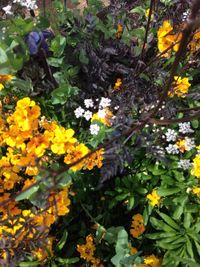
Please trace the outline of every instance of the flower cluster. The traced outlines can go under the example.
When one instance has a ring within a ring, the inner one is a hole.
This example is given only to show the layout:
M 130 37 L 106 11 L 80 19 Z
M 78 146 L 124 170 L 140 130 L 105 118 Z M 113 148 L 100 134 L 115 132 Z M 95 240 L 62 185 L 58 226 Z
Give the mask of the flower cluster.
M 178 77 L 180 76 L 175 76 L 174 78 L 173 87 L 168 93 L 169 96 L 172 97 L 175 95 L 177 95 L 179 97 L 185 97 L 188 92 L 188 90 L 191 85 L 189 82 L 188 78 L 184 77 L 185 78 Z
M 165 138 L 167 142 L 171 142 L 172 141 L 176 143 L 172 144 L 169 144 L 166 148 L 167 153 L 176 155 L 174 154 L 184 153 L 185 151 L 189 151 L 195 147 L 195 143 L 193 138 L 185 137 L 183 139 L 182 134 L 191 133 L 193 133 L 194 132 L 192 128 L 191 127 L 190 122 L 186 122 L 184 123 L 180 123 L 179 126 L 179 132 L 181 136 L 180 138 L 179 135 L 174 129 L 168 129 L 163 137 L 164 138 Z
M 132 217 L 132 221 L 131 225 L 130 234 L 135 238 L 136 238 L 142 234 L 145 230 L 144 222 L 143 217 L 141 214 L 137 214 Z
M 35 0 L 13 0 L 13 3 L 17 3 L 23 7 L 25 7 L 29 10 L 34 10 L 38 8 L 37 5 L 37 1 Z
M 163 24 L 159 29 L 157 33 L 158 39 L 158 48 L 161 53 L 171 47 L 171 49 L 165 53 L 164 52 L 163 57 L 169 57 L 171 53 L 172 50 L 176 52 L 178 50 L 179 44 L 181 38 L 181 34 L 172 34 L 173 29 L 169 21 L 165 20 L 163 23 Z
M 103 264 L 101 264 L 100 259 L 95 257 L 94 258 L 94 253 L 96 249 L 95 247 L 94 240 L 93 236 L 91 234 L 86 237 L 86 243 L 82 245 L 77 244 L 77 250 L 80 254 L 80 257 L 88 262 L 92 264 L 91 267 L 103 267 Z
M 111 118 L 113 117 L 113 113 L 111 112 L 109 108 L 111 104 L 111 100 L 108 98 L 102 97 L 99 102 L 98 109 L 98 111 L 93 113 L 93 112 L 88 109 L 95 108 L 94 103 L 95 102 L 91 99 L 86 99 L 84 100 L 84 104 L 85 106 L 88 110 L 83 109 L 80 105 L 74 112 L 77 119 L 82 117 L 86 119 L 87 121 L 91 120 L 91 124 L 89 129 L 91 134 L 93 135 L 97 135 L 98 134 L 100 130 L 100 126 L 94 121 L 99 122 L 107 126 L 111 126 Z

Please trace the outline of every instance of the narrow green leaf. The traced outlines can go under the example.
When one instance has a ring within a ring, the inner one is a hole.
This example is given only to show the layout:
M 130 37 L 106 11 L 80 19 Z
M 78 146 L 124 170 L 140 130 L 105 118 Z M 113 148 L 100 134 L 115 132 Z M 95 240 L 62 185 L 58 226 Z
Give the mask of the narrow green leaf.
M 68 233 L 66 229 L 63 234 L 61 239 L 60 240 L 57 244 L 55 249 L 56 251 L 60 251 L 62 249 L 66 242 L 68 235 Z
M 166 223 L 172 227 L 177 230 L 180 230 L 180 228 L 178 224 L 167 215 L 161 212 L 157 211 L 157 212 L 160 216 Z

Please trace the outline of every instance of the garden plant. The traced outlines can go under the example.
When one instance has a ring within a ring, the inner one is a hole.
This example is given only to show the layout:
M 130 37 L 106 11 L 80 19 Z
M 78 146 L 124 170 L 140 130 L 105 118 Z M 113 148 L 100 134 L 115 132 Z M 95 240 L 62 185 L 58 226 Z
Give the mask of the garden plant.
M 54 0 L 50 9 L 46 6 L 45 11 L 38 8 L 36 0 L 9 0 L 0 2 L 0 217 L 0 266 L 10 267 L 14 266 L 27 267 L 31 266 L 106 267 L 200 267 L 200 84 L 200 0 L 89 0 L 81 10 L 77 1 L 73 1 L 73 10 L 66 7 L 66 1 Z

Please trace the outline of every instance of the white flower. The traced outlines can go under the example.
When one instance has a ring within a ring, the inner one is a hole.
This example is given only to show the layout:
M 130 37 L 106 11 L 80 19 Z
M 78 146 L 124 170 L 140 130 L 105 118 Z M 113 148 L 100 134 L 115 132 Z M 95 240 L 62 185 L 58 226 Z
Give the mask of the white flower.
M 179 154 L 179 150 L 177 145 L 175 144 L 170 144 L 165 148 L 167 152 L 167 153 L 172 154 Z
M 100 109 L 98 112 L 98 116 L 103 119 L 105 118 L 106 114 L 106 113 L 105 109 Z
M 11 11 L 12 7 L 11 5 L 8 5 L 3 8 L 4 12 L 8 15 L 12 15 L 14 13 Z
M 84 103 L 87 109 L 88 108 L 93 107 L 94 104 L 92 99 L 86 99 L 85 98 Z
M 84 117 L 87 121 L 91 119 L 92 117 L 92 111 L 91 113 L 89 110 L 85 111 L 84 116 Z
M 105 108 L 110 106 L 111 104 L 111 100 L 108 98 L 102 97 L 100 102 L 99 105 L 100 107 Z
M 192 164 L 191 164 L 190 160 L 184 159 L 183 159 L 179 161 L 178 164 L 178 168 L 182 168 L 180 169 L 186 170 L 190 168 Z
M 177 135 L 178 135 L 176 131 L 172 129 L 168 129 L 166 133 L 165 132 L 166 140 L 167 142 L 176 141 Z
M 91 124 L 90 127 L 90 133 L 93 135 L 97 135 L 100 129 L 100 127 L 96 124 Z
M 34 10 L 38 8 L 36 2 L 36 0 L 13 0 L 13 3 L 18 3 L 22 6 L 25 7 L 30 10 Z
M 180 123 L 179 126 L 179 132 L 184 134 L 189 133 L 193 133 L 194 131 L 195 130 L 191 129 L 191 125 L 190 122 L 183 122 L 185 123 Z
M 79 106 L 74 112 L 76 117 L 77 118 L 78 118 L 82 117 L 84 112 L 85 112 L 85 110 Z
M 195 143 L 193 138 L 190 138 L 186 137 L 185 140 L 185 146 L 187 151 L 189 151 L 195 147 Z

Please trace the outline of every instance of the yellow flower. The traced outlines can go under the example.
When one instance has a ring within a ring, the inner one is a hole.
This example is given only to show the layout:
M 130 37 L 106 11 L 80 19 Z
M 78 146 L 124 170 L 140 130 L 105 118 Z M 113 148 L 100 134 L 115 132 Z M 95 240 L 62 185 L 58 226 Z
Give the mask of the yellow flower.
M 143 220 L 143 216 L 141 214 L 137 214 L 133 216 L 132 219 L 131 227 L 130 232 L 132 236 L 136 238 L 142 234 L 145 230 L 144 222 Z
M 198 28 L 198 32 L 195 33 L 192 40 L 191 41 L 188 46 L 190 49 L 192 53 L 197 52 L 200 48 L 200 33 Z
M 119 77 L 115 83 L 114 90 L 119 91 L 121 89 L 122 81 Z
M 4 86 L 1 82 L 0 85 L 0 92 L 4 87 Z
M 84 259 L 88 262 L 92 262 L 90 261 L 94 260 L 94 252 L 96 249 L 93 242 L 93 238 L 91 234 L 86 237 L 86 243 L 82 245 L 77 244 L 77 250 L 80 254 L 80 257 Z
M 186 140 L 184 139 L 179 139 L 176 143 L 176 144 L 180 151 L 181 152 L 183 153 L 188 150 L 187 147 Z
M 200 196 L 200 187 L 194 187 L 192 190 L 194 194 L 196 194 L 199 198 Z
M 179 47 L 178 41 L 179 43 L 183 35 L 179 34 L 180 35 L 174 35 L 170 33 L 174 30 L 173 29 L 169 21 L 165 20 L 167 21 L 164 21 L 162 26 L 159 29 L 157 33 L 158 39 L 158 48 L 160 53 L 161 53 L 167 49 L 175 43 L 177 42 L 177 44 L 175 45 L 168 51 L 164 54 L 163 53 L 163 57 L 169 57 L 171 52 L 171 50 L 177 51 Z
M 111 127 L 111 118 L 113 117 L 113 113 L 107 108 L 104 108 L 105 113 L 105 117 L 100 117 L 98 114 L 98 113 L 93 114 L 92 119 L 91 117 L 91 122 L 95 121 L 95 120 L 99 121 L 105 125 L 109 127 L 110 125 Z
M 0 74 L 0 82 L 3 81 L 9 81 L 13 79 L 15 77 L 13 76 L 8 74 L 4 75 L 5 74 Z
M 123 33 L 123 27 L 121 23 L 120 22 L 117 26 L 116 38 L 119 39 L 120 39 Z
M 153 206 L 158 205 L 160 201 L 161 197 L 157 194 L 156 190 L 153 190 L 152 193 L 147 195 L 147 199 L 150 200 L 150 204 Z
M 67 150 L 67 154 L 64 159 L 64 162 L 67 164 L 71 164 L 77 161 L 83 157 L 87 154 L 88 154 L 89 150 L 84 144 L 78 144 L 80 145 L 72 146 Z M 69 168 L 74 171 L 79 171 L 82 167 L 83 169 L 85 160 L 83 160 L 81 161 L 75 165 L 71 167 Z
M 172 96 L 177 95 L 179 97 L 185 97 L 188 92 L 188 90 L 191 85 L 189 82 L 189 79 L 185 77 L 183 78 L 182 78 L 179 76 L 174 76 L 174 80 L 173 85 L 174 86 L 168 94 L 170 97 L 174 97 Z
M 152 256 L 146 256 L 144 259 L 144 263 L 147 265 L 145 266 L 154 267 L 161 267 L 161 260 L 156 257 L 155 255 L 150 255 Z
M 197 155 L 193 160 L 193 168 L 191 172 L 191 174 L 197 177 L 198 178 L 200 178 L 200 155 Z

